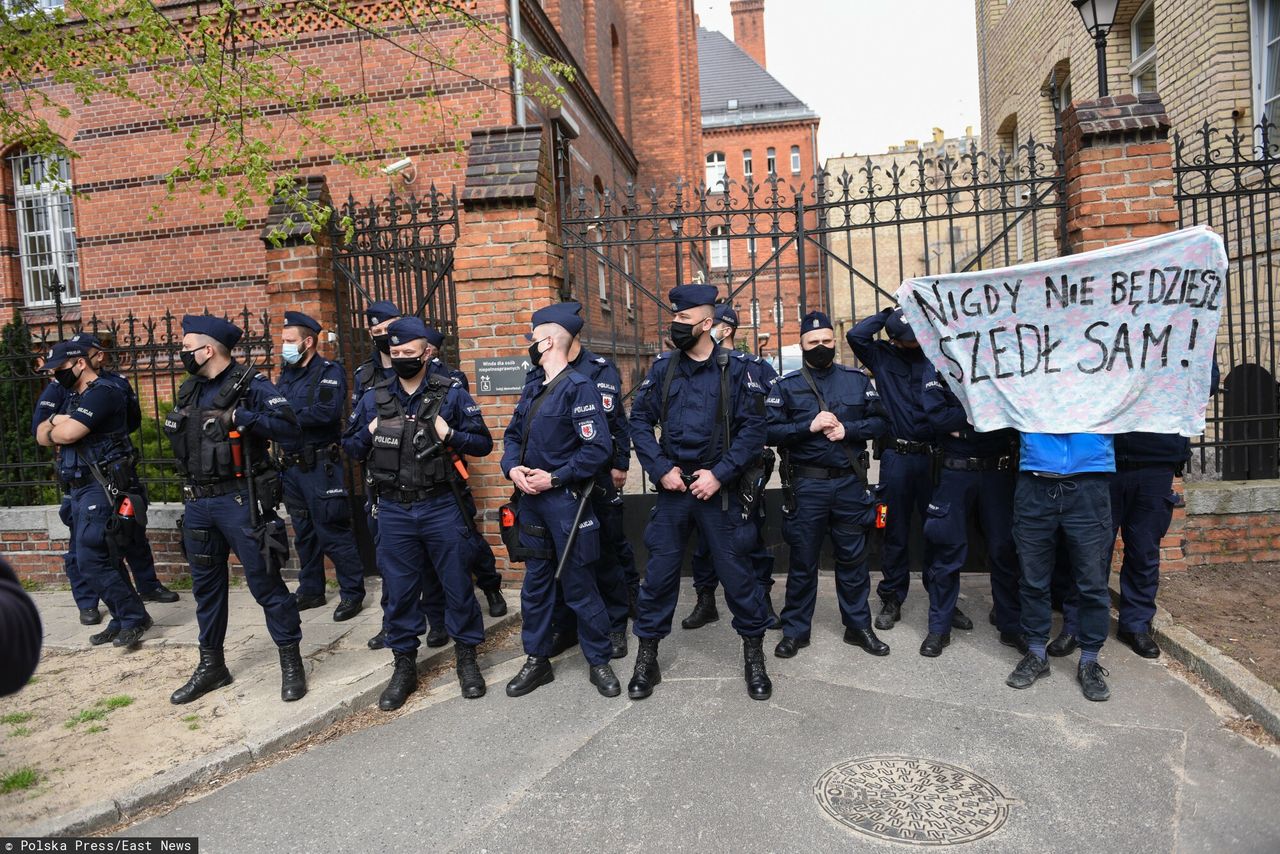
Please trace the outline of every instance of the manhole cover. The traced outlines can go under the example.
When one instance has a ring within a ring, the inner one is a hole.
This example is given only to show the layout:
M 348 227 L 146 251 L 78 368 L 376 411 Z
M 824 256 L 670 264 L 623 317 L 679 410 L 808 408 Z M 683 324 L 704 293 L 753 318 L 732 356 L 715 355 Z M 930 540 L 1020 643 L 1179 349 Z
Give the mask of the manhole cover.
M 944 763 L 905 757 L 872 757 L 844 762 L 825 772 L 815 785 L 815 796 L 828 814 L 845 826 L 863 834 L 885 840 L 918 845 L 954 845 L 978 840 L 997 831 L 1008 818 L 1010 801 L 991 783 L 964 769 Z

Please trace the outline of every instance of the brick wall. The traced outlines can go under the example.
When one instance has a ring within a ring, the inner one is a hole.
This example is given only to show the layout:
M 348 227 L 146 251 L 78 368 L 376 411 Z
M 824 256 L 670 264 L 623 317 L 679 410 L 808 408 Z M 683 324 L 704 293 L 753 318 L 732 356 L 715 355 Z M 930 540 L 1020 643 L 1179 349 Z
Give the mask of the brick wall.
M 1186 504 L 1180 525 L 1171 526 L 1170 535 L 1178 538 L 1185 553 L 1186 566 L 1195 567 L 1280 561 L 1280 481 L 1248 481 L 1244 482 L 1200 482 L 1189 484 L 1185 487 Z

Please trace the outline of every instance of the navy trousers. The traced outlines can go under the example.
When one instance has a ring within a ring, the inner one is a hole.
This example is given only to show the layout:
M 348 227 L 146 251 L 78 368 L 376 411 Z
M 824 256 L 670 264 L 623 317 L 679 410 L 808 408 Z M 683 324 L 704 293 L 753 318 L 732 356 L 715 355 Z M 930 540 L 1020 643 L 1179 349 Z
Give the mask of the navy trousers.
M 887 514 L 881 559 L 883 577 L 877 587 L 877 595 L 883 600 L 904 603 L 907 597 L 910 581 L 910 565 L 908 544 L 913 512 L 925 517 L 933 490 L 931 457 L 926 454 L 900 454 L 893 450 L 886 449 L 881 457 L 880 482 L 883 488 L 881 496 L 887 505 Z M 932 562 L 931 550 L 926 539 L 925 567 Z M 921 580 L 927 586 L 927 577 Z
M 112 507 L 101 487 L 94 482 L 73 490 L 70 496 L 70 517 L 74 524 L 75 565 L 80 576 L 109 609 L 111 616 L 109 628 L 128 629 L 143 624 L 148 616 L 143 602 L 125 574 L 124 565 L 112 558 L 107 539 L 107 527 Z
M 474 541 L 452 494 L 444 493 L 410 504 L 378 499 L 377 562 L 383 574 L 385 597 L 384 623 L 388 647 L 397 652 L 417 651 L 427 627 L 422 605 L 422 590 L 428 576 L 436 576 L 443 587 L 445 604 L 444 623 L 451 638 L 465 646 L 478 646 L 484 639 L 483 619 L 472 589 L 468 568 L 474 556 Z
M 305 596 L 319 596 L 325 593 L 324 561 L 326 554 L 333 562 L 342 600 L 359 601 L 364 599 L 363 565 L 353 538 L 348 494 L 341 467 L 331 462 L 321 462 L 305 472 L 301 466 L 292 466 L 282 474 L 283 498 L 294 528 L 296 549 L 300 564 L 298 594 Z
M 968 555 L 968 520 L 976 516 L 987 546 L 987 559 L 997 627 L 1002 633 L 1021 634 L 1017 549 L 1012 535 L 1015 474 L 1009 471 L 960 471 L 944 469 L 929 505 L 924 525 L 924 537 L 931 546 L 933 559 L 928 568 L 929 632 L 943 634 L 949 633 L 959 594 L 959 575 Z
M 659 491 L 645 535 L 649 558 L 637 602 L 638 615 L 633 631 L 639 638 L 662 638 L 669 634 L 679 592 L 680 572 L 687 540 L 693 529 L 710 546 L 709 561 L 724 590 L 726 601 L 733 615 L 732 627 L 743 637 L 762 637 L 769 621 L 763 589 L 748 559 L 757 533 L 754 526 L 741 518 L 742 508 L 736 497 L 730 496 L 728 511 L 723 509 L 720 493 L 705 502 L 688 493 Z
M 610 621 L 596 581 L 596 566 L 601 558 L 600 523 L 589 505 L 579 525 L 573 545 L 558 579 L 556 571 L 560 556 L 564 555 L 577 510 L 580 494 L 563 487 L 535 495 L 519 496 L 517 516 L 521 545 L 540 554 L 526 559 L 524 580 L 521 593 L 522 611 L 522 641 L 526 654 L 546 657 L 550 655 L 557 581 L 562 589 L 566 604 L 576 615 L 579 641 L 585 658 L 592 665 L 607 663 L 612 655 L 609 641 Z
M 795 511 L 784 519 L 783 532 L 790 549 L 791 561 L 786 583 L 786 600 L 780 616 L 784 636 L 800 640 L 809 640 L 817 595 L 819 562 L 823 540 L 830 535 L 834 552 L 837 599 L 843 624 L 848 628 L 865 629 L 872 625 L 868 600 L 870 584 L 865 554 L 867 528 L 875 521 L 875 501 L 862 482 L 852 475 L 831 479 L 797 478 L 795 482 Z
M 98 607 L 99 598 L 92 585 L 81 574 L 75 556 L 75 526 L 72 520 L 72 502 L 70 496 L 64 496 L 59 509 L 59 517 L 71 533 L 67 552 L 63 556 L 64 568 L 78 608 L 82 610 Z M 157 590 L 161 585 L 156 573 L 153 553 L 144 528 L 136 528 L 132 540 L 122 549 L 122 555 L 132 575 L 135 587 L 141 593 L 148 593 Z
M 1060 533 L 1064 542 L 1078 599 L 1078 638 L 1081 648 L 1088 651 L 1100 650 L 1108 635 L 1110 602 L 1107 586 L 1108 567 L 1106 557 L 1112 538 L 1109 474 L 1083 474 L 1064 479 L 1044 478 L 1023 472 L 1019 475 L 1015 492 L 1013 532 L 1022 571 L 1020 587 L 1022 629 L 1031 645 L 1047 643 L 1052 626 L 1051 589 L 1057 554 L 1057 539 Z
M 610 632 L 625 632 L 629 613 L 629 606 L 626 567 L 630 565 L 634 573 L 634 554 L 625 534 L 621 495 L 611 491 L 607 496 L 597 492 L 592 498 L 592 507 L 601 526 L 600 558 L 593 567 L 598 588 L 609 618 Z M 555 609 L 553 619 L 553 631 L 571 634 L 576 632 L 577 621 L 574 612 L 567 604 L 561 583 L 557 583 Z
M 754 538 L 748 556 L 748 561 L 768 597 L 774 583 L 774 559 L 764 542 L 763 532 L 765 524 L 765 508 L 763 498 L 758 504 L 757 510 L 746 523 L 754 529 Z M 694 589 L 700 591 L 707 590 L 714 591 L 719 584 L 709 553 L 709 547 L 700 535 L 696 541 L 692 563 L 692 570 Z
M 229 554 L 234 552 L 242 565 L 247 586 L 256 601 L 264 611 L 266 626 L 274 642 L 279 646 L 300 643 L 302 635 L 296 601 L 279 575 L 269 571 L 253 538 L 246 492 L 239 492 L 226 495 L 194 499 L 186 502 L 183 519 L 183 535 L 192 577 L 200 646 L 220 650 L 224 644 L 228 618 Z M 274 524 L 284 528 L 283 521 L 273 520 Z

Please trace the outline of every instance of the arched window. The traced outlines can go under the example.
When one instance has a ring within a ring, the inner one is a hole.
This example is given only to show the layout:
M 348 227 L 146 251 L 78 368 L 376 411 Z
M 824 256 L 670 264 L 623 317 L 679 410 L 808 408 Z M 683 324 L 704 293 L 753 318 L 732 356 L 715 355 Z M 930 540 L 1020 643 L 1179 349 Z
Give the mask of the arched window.
M 54 302 L 52 287 L 55 280 L 63 286 L 62 301 L 67 302 L 79 300 L 79 277 L 69 164 L 65 159 L 19 150 L 10 155 L 9 162 L 15 190 L 14 199 L 20 263 L 24 290 L 24 301 L 27 306 L 47 306 Z
M 726 161 L 725 154 L 719 151 L 707 153 L 706 158 L 705 183 L 709 189 L 723 189 L 726 170 Z

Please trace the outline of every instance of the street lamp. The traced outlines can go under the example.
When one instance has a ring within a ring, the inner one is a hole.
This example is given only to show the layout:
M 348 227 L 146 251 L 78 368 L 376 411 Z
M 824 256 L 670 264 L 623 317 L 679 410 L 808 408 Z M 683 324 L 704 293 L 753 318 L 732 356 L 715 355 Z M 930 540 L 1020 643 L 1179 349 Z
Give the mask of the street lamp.
M 1099 97 L 1108 96 L 1105 49 L 1107 36 L 1114 23 L 1119 0 L 1071 0 L 1079 13 L 1086 29 L 1094 41 L 1097 53 L 1097 68 L 1099 84 Z

